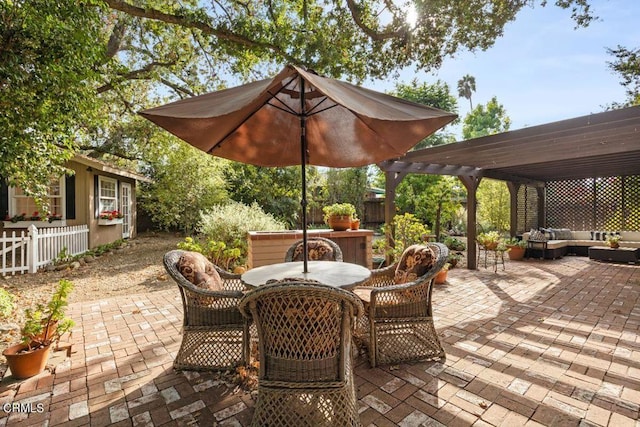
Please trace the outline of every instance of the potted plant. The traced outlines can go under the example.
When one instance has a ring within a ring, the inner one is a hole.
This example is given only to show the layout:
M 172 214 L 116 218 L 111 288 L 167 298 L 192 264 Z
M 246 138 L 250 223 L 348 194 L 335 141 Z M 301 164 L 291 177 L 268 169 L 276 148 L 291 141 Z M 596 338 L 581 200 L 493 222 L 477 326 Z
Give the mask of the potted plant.
M 330 205 L 323 208 L 325 223 L 331 228 L 336 231 L 344 231 L 350 229 L 352 219 L 356 212 L 354 205 L 347 203 L 337 203 Z
M 450 252 L 447 259 L 447 263 L 450 265 L 449 269 L 455 268 L 462 258 L 462 254 L 460 253 L 454 252 Z
M 358 230 L 360 225 L 360 220 L 355 213 L 354 213 L 351 220 L 351 230 Z
M 35 309 L 25 309 L 26 320 L 21 332 L 22 342 L 7 348 L 3 352 L 13 376 L 19 379 L 28 378 L 38 374 L 44 370 L 48 359 L 50 348 L 52 343 L 59 341 L 60 337 L 70 330 L 76 324 L 70 319 L 65 317 L 68 296 L 73 288 L 72 282 L 62 278 L 47 305 L 38 304 Z
M 441 270 L 437 273 L 434 279 L 434 283 L 437 284 L 444 284 L 447 280 L 447 276 L 448 272 L 452 265 L 447 262 L 448 263 L 445 263 Z
M 619 247 L 619 243 L 621 239 L 622 238 L 618 235 L 611 235 L 607 237 L 606 242 L 607 246 L 614 249 Z
M 509 238 L 505 243 L 507 250 L 508 248 L 509 259 L 515 261 L 522 260 L 525 254 L 527 245 L 526 241 L 522 240 L 519 240 L 515 238 Z
M 500 234 L 496 231 L 491 231 L 484 233 L 480 233 L 476 239 L 479 244 L 483 246 L 488 250 L 496 250 L 500 242 L 501 238 Z

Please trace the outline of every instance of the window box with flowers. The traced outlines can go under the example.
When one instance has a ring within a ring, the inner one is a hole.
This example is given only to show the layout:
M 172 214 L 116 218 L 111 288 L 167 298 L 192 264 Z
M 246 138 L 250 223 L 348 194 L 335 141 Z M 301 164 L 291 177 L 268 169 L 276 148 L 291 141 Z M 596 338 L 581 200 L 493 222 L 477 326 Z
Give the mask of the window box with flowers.
M 124 215 L 120 212 L 116 210 L 111 211 L 104 211 L 100 212 L 98 220 L 98 225 L 111 225 L 122 224 Z
M 36 211 L 29 215 L 25 213 L 18 214 L 11 216 L 7 214 L 4 219 L 4 228 L 27 228 L 31 225 L 35 225 L 37 228 L 54 227 L 59 227 L 66 226 L 66 220 L 62 220 L 62 216 L 56 213 L 46 214 L 41 214 L 37 211 Z

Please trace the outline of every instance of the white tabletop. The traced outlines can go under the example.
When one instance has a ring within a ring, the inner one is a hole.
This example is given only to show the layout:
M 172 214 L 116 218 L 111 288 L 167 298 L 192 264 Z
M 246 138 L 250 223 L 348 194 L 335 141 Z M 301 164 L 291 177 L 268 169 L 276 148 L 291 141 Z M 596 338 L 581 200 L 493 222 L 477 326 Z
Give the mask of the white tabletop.
M 279 280 L 287 278 L 310 279 L 325 284 L 346 289 L 352 288 L 364 282 L 369 278 L 371 274 L 370 270 L 360 265 L 346 262 L 324 261 L 308 261 L 308 273 L 303 273 L 303 262 L 288 262 L 263 266 L 254 268 L 241 275 L 241 279 L 248 287 L 256 287 L 264 284 L 271 279 Z

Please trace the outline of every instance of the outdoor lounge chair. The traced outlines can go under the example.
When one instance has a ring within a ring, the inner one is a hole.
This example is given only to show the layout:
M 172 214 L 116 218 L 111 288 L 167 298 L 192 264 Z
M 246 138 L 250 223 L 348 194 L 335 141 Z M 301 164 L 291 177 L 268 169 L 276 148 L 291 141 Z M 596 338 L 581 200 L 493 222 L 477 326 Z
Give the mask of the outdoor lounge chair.
M 309 237 L 307 242 L 308 250 L 308 260 L 313 261 L 343 261 L 343 255 L 339 246 L 333 241 L 329 239 L 321 237 Z M 289 247 L 285 257 L 285 262 L 299 261 L 303 261 L 303 240 L 299 240 Z
M 327 285 L 294 279 L 286 279 L 277 283 L 264 285 L 249 293 L 240 301 L 240 310 L 246 317 L 251 317 L 257 329 L 259 348 L 259 370 L 258 395 L 252 422 L 252 426 L 360 426 L 352 368 L 351 343 L 355 317 L 362 315 L 362 304 L 353 293 Z
M 359 323 L 356 335 L 368 346 L 370 365 L 374 367 L 381 364 L 396 363 L 439 358 L 445 355 L 433 323 L 432 302 L 432 289 L 433 279 L 447 261 L 448 249 L 444 244 L 430 242 L 427 246 L 415 245 L 406 249 L 397 263 L 385 268 L 373 270 L 370 280 L 366 283 L 357 287 L 354 291 L 363 301 L 365 310 L 364 316 Z M 405 283 L 396 284 L 397 266 L 405 264 L 410 250 L 430 247 L 434 255 L 432 263 L 422 275 Z
M 243 296 L 244 287 L 238 274 L 233 274 L 214 266 L 222 282 L 222 290 L 212 290 L 204 289 L 193 284 L 180 272 L 178 263 L 185 251 L 173 250 L 164 255 L 164 265 L 167 272 L 178 285 L 183 303 L 183 334 L 181 346 L 174 362 L 174 368 L 189 370 L 221 370 L 231 368 L 246 361 L 249 353 L 249 321 L 239 312 L 238 303 Z

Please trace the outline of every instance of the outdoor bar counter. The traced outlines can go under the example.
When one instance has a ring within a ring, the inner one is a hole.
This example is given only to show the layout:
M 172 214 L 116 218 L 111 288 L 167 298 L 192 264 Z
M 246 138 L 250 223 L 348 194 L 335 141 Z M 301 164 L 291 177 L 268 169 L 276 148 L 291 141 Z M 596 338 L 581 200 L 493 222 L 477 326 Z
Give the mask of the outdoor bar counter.
M 286 231 L 271 231 L 249 232 L 248 241 L 248 264 L 249 268 L 272 264 L 280 263 L 284 261 L 287 250 L 295 242 L 302 239 L 302 230 L 288 230 Z M 372 268 L 372 253 L 373 231 L 364 229 L 343 231 L 335 231 L 327 229 L 308 230 L 308 237 L 323 237 L 332 240 L 338 244 L 343 253 L 343 261 L 358 264 L 368 268 Z

